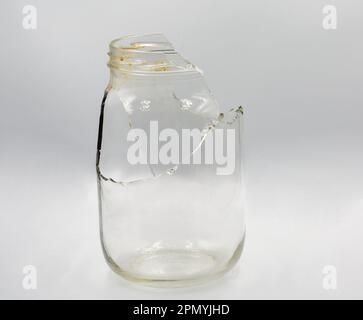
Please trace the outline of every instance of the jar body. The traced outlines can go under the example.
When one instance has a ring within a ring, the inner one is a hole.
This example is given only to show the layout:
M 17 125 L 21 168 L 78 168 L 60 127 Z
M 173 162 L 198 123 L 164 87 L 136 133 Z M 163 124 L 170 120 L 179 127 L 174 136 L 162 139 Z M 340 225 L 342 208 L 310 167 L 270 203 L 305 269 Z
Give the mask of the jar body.
M 242 167 L 241 130 L 242 112 L 240 108 L 225 114 L 221 114 L 200 73 L 140 75 L 111 70 L 111 79 L 102 103 L 99 130 L 97 164 L 101 241 L 106 261 L 115 272 L 128 279 L 155 286 L 176 286 L 198 283 L 222 274 L 233 266 L 241 254 L 245 232 Z

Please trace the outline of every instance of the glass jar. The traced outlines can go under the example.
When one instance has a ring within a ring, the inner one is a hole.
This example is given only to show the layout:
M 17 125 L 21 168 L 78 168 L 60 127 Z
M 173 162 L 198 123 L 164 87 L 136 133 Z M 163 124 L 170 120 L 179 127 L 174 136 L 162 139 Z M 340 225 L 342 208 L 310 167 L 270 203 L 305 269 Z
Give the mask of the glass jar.
M 241 255 L 245 232 L 242 170 L 241 129 L 242 107 L 237 108 L 225 113 L 221 112 L 215 99 L 206 85 L 201 71 L 178 54 L 167 40 L 159 34 L 140 36 L 129 36 L 111 41 L 109 56 L 110 80 L 103 97 L 100 116 L 96 166 L 98 178 L 101 241 L 105 258 L 112 270 L 127 279 L 155 286 L 178 286 L 198 283 L 222 274 L 231 268 Z

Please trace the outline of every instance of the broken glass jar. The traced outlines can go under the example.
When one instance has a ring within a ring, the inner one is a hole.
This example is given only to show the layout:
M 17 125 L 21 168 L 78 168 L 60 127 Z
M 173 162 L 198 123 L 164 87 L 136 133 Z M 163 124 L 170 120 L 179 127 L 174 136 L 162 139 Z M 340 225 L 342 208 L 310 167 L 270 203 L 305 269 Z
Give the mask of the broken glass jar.
M 241 107 L 222 113 L 205 82 L 201 71 L 178 54 L 169 42 L 160 34 L 140 36 L 129 36 L 111 41 L 109 56 L 110 79 L 103 98 L 100 117 L 96 167 L 98 178 L 101 241 L 105 258 L 112 270 L 127 279 L 155 286 L 179 286 L 198 283 L 221 275 L 231 268 L 241 255 L 245 234 L 241 138 L 241 123 L 243 112 Z

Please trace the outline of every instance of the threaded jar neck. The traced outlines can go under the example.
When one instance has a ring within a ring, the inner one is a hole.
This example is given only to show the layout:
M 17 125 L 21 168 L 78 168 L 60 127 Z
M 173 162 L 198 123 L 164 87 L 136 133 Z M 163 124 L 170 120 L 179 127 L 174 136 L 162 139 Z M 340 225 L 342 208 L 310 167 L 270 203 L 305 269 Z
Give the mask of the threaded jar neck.
M 195 66 L 178 54 L 175 50 L 170 42 L 161 34 L 149 34 L 139 36 L 137 35 L 127 36 L 113 40 L 109 46 L 110 50 L 108 54 L 110 58 L 108 64 L 110 68 L 129 73 L 150 74 L 164 74 L 186 72 L 200 72 Z

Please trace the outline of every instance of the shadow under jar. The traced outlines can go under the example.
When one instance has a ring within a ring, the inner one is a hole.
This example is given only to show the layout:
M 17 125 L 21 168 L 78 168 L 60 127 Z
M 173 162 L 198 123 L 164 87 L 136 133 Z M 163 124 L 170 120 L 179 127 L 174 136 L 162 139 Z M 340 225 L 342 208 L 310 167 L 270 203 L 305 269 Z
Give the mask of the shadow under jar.
M 178 54 L 167 40 L 159 34 L 140 36 L 130 36 L 111 41 L 109 56 L 110 79 L 103 98 L 100 117 L 96 167 L 98 180 L 101 242 L 106 260 L 113 271 L 127 279 L 155 286 L 181 286 L 199 283 L 218 276 L 230 269 L 241 255 L 245 234 L 241 138 L 241 124 L 243 112 L 241 107 L 222 113 L 206 84 L 200 70 Z

